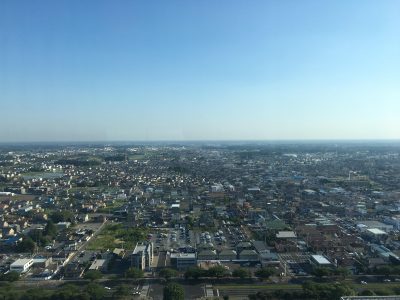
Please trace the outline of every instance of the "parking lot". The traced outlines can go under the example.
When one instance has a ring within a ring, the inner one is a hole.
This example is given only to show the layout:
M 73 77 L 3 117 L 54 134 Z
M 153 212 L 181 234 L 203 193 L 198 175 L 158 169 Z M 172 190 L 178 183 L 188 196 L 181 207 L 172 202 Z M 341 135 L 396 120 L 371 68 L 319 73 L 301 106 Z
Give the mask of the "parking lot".
M 190 230 L 183 226 L 178 228 L 170 228 L 163 232 L 153 234 L 152 238 L 156 251 L 156 252 L 163 251 L 171 251 L 171 249 L 176 249 L 184 247 L 191 247 L 195 248 L 196 244 L 195 234 Z

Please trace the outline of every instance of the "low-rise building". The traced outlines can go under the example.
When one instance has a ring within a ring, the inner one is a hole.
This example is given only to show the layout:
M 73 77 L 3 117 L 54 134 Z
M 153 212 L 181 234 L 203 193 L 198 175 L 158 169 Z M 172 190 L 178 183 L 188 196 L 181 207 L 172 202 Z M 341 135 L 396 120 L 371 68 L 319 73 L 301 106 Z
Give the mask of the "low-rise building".
M 239 257 L 240 260 L 253 261 L 259 261 L 259 256 L 255 250 L 244 250 L 240 252 Z
M 28 271 L 33 264 L 34 260 L 30 258 L 26 259 L 19 259 L 14 262 L 10 265 L 10 271 L 15 271 L 19 273 L 24 273 Z
M 194 253 L 171 253 L 170 257 L 171 259 L 171 265 L 180 270 L 185 269 L 189 267 L 197 265 L 197 261 L 196 254 Z
M 225 249 L 221 251 L 218 256 L 220 261 L 229 261 L 236 260 L 237 258 L 237 254 L 235 250 L 229 249 Z
M 215 250 L 207 249 L 203 249 L 205 250 L 200 251 L 197 256 L 198 260 L 217 260 L 218 258 L 217 254 Z
M 107 265 L 107 260 L 105 259 L 96 259 L 91 265 L 89 268 L 89 270 L 97 270 L 102 271 L 106 269 Z
M 321 255 L 311 255 L 310 259 L 310 263 L 315 266 L 318 267 L 331 267 L 332 265 L 332 263 L 325 257 Z

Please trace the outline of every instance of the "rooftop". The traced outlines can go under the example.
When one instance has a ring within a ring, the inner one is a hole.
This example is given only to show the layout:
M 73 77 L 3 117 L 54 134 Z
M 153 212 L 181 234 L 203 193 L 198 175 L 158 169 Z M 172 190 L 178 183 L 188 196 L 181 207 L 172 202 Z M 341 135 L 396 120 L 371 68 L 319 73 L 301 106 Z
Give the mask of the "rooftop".
M 277 235 L 275 236 L 278 238 L 296 238 L 296 233 L 292 231 L 279 231 Z
M 15 266 L 24 265 L 31 262 L 32 261 L 33 263 L 33 259 L 29 258 L 25 258 L 21 259 L 18 259 L 9 266 Z
M 319 255 L 313 255 L 311 256 L 318 264 L 323 265 L 329 265 L 332 263 L 324 257 L 325 256 Z
M 375 228 L 371 228 L 366 230 L 374 235 L 386 235 L 387 233 L 379 229 Z

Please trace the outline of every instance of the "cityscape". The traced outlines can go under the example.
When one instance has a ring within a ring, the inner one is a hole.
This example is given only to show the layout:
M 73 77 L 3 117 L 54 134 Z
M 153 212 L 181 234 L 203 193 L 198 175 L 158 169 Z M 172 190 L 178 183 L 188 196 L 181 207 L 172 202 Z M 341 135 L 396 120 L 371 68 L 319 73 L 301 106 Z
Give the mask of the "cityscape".
M 166 299 L 163 289 L 168 283 L 178 284 L 187 299 L 338 299 L 343 296 L 395 295 L 400 291 L 400 185 L 400 155 L 398 142 L 289 142 L 221 142 L 159 143 L 63 144 L 35 144 L 1 145 L 0 162 L 1 255 L 0 266 L 3 279 L 18 287 L 24 286 L 26 290 L 1 288 L 4 297 L 30 299 L 25 293 L 39 293 L 37 286 L 43 286 L 42 297 L 58 299 L 77 299 L 86 293 L 94 293 L 96 299 Z
M 400 0 L 217 0 L 78 0 L 0 0 L 0 300 L 400 300 Z

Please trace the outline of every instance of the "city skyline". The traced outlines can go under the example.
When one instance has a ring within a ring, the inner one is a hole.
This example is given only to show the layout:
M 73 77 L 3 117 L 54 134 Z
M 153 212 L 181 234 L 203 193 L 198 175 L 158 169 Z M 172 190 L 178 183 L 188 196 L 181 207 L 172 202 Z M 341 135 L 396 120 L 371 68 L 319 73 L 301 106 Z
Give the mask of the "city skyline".
M 118 5 L 107 1 L 87 1 L 83 3 L 66 1 L 1 1 L 0 8 L 0 100 L 2 110 L 0 142 L 75 141 L 124 141 L 259 140 L 400 140 L 400 86 L 400 3 L 396 1 L 338 1 L 323 4 L 319 1 L 255 1 L 251 3 L 223 1 L 167 1 L 141 2 L 119 1 Z

